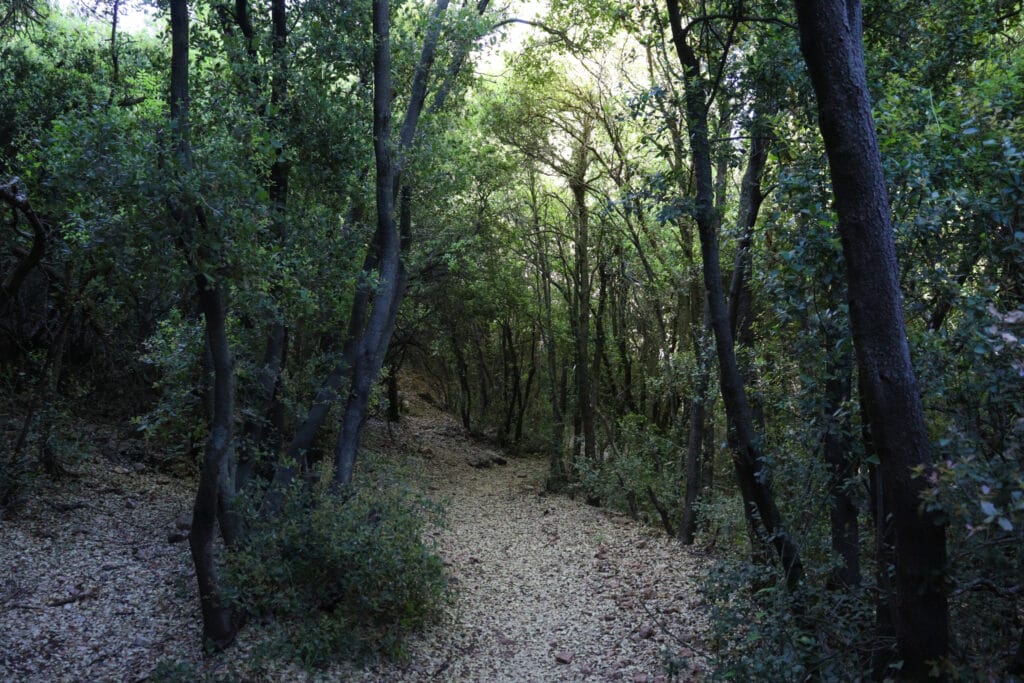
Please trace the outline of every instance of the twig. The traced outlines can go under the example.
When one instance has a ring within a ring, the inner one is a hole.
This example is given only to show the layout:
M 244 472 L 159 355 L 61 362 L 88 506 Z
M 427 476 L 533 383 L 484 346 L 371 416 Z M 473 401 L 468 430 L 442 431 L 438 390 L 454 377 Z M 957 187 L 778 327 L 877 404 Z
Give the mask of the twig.
M 59 512 L 67 512 L 88 507 L 88 505 L 80 501 L 78 501 L 71 503 L 66 503 L 51 501 L 47 501 L 47 504 L 53 509 Z
M 988 579 L 980 578 L 959 586 L 953 593 L 954 597 L 970 591 L 985 591 L 993 593 L 1001 597 L 1013 597 L 1024 592 L 1024 584 L 1006 587 L 1000 586 Z
M 694 646 L 677 636 L 670 630 L 665 621 L 661 620 L 647 605 L 643 600 L 638 600 L 641 606 L 647 614 L 658 626 L 663 632 L 679 645 L 689 650 L 692 654 L 701 654 Z

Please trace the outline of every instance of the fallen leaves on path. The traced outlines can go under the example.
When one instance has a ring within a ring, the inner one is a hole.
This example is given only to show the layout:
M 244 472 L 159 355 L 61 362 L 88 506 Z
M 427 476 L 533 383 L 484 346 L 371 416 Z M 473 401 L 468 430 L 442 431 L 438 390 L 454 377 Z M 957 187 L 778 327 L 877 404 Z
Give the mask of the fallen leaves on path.
M 251 658 L 262 634 L 253 625 L 243 631 L 236 646 L 222 655 L 204 659 L 200 646 L 198 607 L 187 543 L 168 544 L 168 535 L 182 532 L 191 503 L 193 483 L 135 466 L 96 462 L 82 479 L 47 491 L 17 520 L 0 525 L 0 679 L 27 681 L 74 680 L 146 681 L 159 661 L 191 662 L 199 673 L 233 671 L 250 680 L 457 681 L 628 681 L 654 683 L 665 680 L 667 656 L 684 657 L 678 680 L 701 678 L 700 636 L 706 626 L 697 587 L 702 558 L 650 527 L 564 497 L 543 494 L 543 460 L 509 457 L 471 441 L 450 418 L 431 409 L 406 418 L 400 427 L 370 426 L 368 446 L 386 457 L 410 462 L 425 493 L 447 504 L 448 526 L 434 532 L 457 596 L 440 621 L 410 641 L 408 659 L 361 669 L 344 666 L 311 675 L 284 663 L 264 662 L 255 670 Z M 499 466 L 479 468 L 485 459 Z

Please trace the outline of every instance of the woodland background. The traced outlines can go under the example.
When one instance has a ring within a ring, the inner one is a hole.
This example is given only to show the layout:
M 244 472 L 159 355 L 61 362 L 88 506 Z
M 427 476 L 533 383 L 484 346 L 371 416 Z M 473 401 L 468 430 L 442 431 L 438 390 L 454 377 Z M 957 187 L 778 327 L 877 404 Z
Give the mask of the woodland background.
M 982 678 L 1024 675 L 1022 622 L 1024 498 L 1024 202 L 1022 6 L 1016 1 L 846 2 L 560 0 L 525 8 L 479 3 L 170 0 L 158 4 L 150 31 L 122 32 L 120 2 L 64 10 L 31 0 L 0 3 L 0 375 L 3 440 L 0 504 L 13 517 L 42 483 L 90 465 L 78 436 L 82 419 L 129 421 L 149 445 L 187 465 L 198 491 L 188 537 L 199 580 L 205 643 L 226 648 L 247 619 L 271 615 L 294 627 L 293 643 L 323 643 L 307 661 L 398 647 L 402 630 L 426 622 L 445 591 L 443 566 L 421 538 L 430 505 L 364 472 L 359 447 L 368 412 L 401 420 L 400 370 L 412 370 L 470 434 L 517 455 L 546 457 L 548 490 L 626 512 L 712 554 L 703 584 L 722 678 L 779 680 L 863 676 Z M 530 30 L 512 52 L 489 54 L 512 27 Z

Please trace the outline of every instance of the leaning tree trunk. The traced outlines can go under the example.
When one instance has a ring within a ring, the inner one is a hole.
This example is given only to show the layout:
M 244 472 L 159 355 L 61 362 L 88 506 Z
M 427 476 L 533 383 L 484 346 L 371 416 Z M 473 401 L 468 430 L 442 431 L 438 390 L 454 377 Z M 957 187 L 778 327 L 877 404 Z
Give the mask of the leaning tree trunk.
M 747 511 L 757 513 L 769 539 L 779 558 L 789 588 L 794 591 L 802 579 L 802 562 L 797 548 L 785 528 L 770 485 L 770 477 L 754 426 L 752 415 L 737 362 L 722 283 L 712 176 L 711 151 L 708 133 L 706 94 L 708 90 L 697 55 L 687 41 L 687 36 L 682 26 L 678 0 L 667 0 L 673 40 L 684 73 L 685 89 L 684 109 L 693 160 L 696 191 L 694 214 L 700 237 L 705 289 L 712 328 L 714 332 L 719 363 L 720 386 L 727 417 L 733 432 L 733 459 L 738 482 Z
M 840 234 L 847 271 L 849 310 L 857 359 L 875 449 L 878 454 L 885 498 L 890 503 L 896 543 L 896 633 L 898 652 L 904 663 L 900 674 L 914 679 L 928 678 L 933 663 L 948 655 L 948 602 L 945 584 L 946 560 L 945 528 L 937 512 L 922 508 L 921 495 L 927 486 L 924 478 L 914 474 L 914 469 L 931 467 L 931 455 L 921 403 L 906 336 L 887 192 L 868 94 L 863 51 L 861 8 L 859 0 L 796 0 L 802 50 L 817 97 L 820 127 L 829 162 Z
M 428 81 L 433 64 L 448 0 L 437 0 L 432 12 L 412 84 L 409 104 L 400 130 L 397 156 L 392 154 L 391 127 L 391 102 L 392 94 L 390 30 L 390 9 L 388 0 L 374 0 L 372 12 L 374 43 L 374 145 L 376 164 L 376 200 L 378 215 L 377 232 L 381 253 L 378 269 L 381 283 L 365 328 L 360 336 L 353 364 L 350 391 L 344 404 L 341 425 L 334 450 L 335 484 L 351 483 L 371 386 L 378 376 L 389 344 L 404 291 L 407 275 L 402 259 L 402 250 L 407 249 L 411 236 L 411 191 L 403 184 L 402 173 L 406 156 L 411 148 L 425 101 Z M 396 225 L 394 206 L 399 197 L 401 233 Z
M 197 270 L 195 277 L 200 308 L 206 321 L 207 339 L 214 369 L 213 403 L 214 410 L 205 450 L 193 512 L 193 520 L 189 543 L 195 566 L 200 598 L 204 641 L 215 649 L 222 649 L 234 640 L 237 630 L 231 610 L 225 606 L 220 593 L 214 551 L 214 544 L 218 510 L 219 483 L 222 466 L 231 453 L 233 435 L 233 363 L 226 330 L 226 309 L 222 288 Z M 179 164 L 186 170 L 191 166 L 188 105 L 189 101 L 189 21 L 187 0 L 170 0 L 172 47 L 170 95 L 170 115 L 176 131 L 176 156 Z M 182 242 L 199 241 L 198 228 L 205 227 L 196 208 L 185 205 L 173 196 L 170 200 L 172 217 L 180 230 Z

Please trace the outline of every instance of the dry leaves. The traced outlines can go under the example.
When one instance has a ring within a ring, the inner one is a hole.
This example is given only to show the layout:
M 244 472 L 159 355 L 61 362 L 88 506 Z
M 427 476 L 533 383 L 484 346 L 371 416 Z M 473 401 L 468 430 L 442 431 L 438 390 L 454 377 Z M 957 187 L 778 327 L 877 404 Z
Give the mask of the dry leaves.
M 398 428 L 370 427 L 369 442 L 375 451 L 412 462 L 428 495 L 448 501 L 448 527 L 434 533 L 459 596 L 440 622 L 410 642 L 408 659 L 359 670 L 344 666 L 310 676 L 284 663 L 265 662 L 257 672 L 250 659 L 262 633 L 250 625 L 230 652 L 204 659 L 200 648 L 198 607 L 187 543 L 169 544 L 167 538 L 190 508 L 194 483 L 132 466 L 114 467 L 100 457 L 84 479 L 49 490 L 18 519 L 0 527 L 0 680 L 146 680 L 160 660 L 192 662 L 199 672 L 236 671 L 255 680 L 454 681 L 661 681 L 666 650 L 689 657 L 692 665 L 700 666 L 699 642 L 705 623 L 696 586 L 701 559 L 652 528 L 566 498 L 542 495 L 544 461 L 512 458 L 503 466 L 477 469 L 471 463 L 500 455 L 466 439 L 451 419 L 423 405 Z

